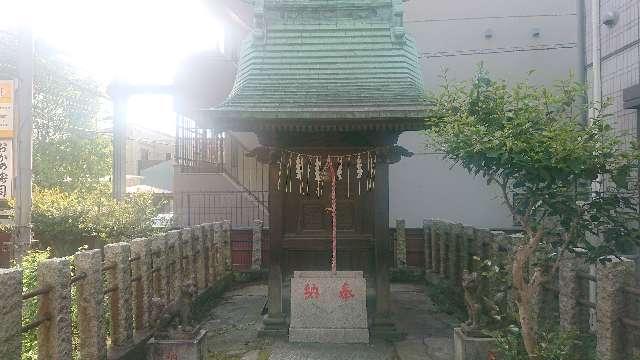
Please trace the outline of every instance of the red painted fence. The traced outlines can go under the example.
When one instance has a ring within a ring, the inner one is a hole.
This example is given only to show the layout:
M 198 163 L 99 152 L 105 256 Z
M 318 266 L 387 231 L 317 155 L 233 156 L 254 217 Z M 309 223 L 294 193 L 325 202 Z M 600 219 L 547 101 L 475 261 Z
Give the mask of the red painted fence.
M 253 229 L 234 229 L 231 233 L 231 237 L 232 259 L 233 269 L 237 271 L 248 271 L 251 269 L 253 240 Z M 424 266 L 424 240 L 423 229 L 419 228 L 406 228 L 407 250 L 407 266 L 420 268 Z M 262 268 L 268 268 L 269 264 L 269 241 L 270 233 L 268 229 L 264 229 L 262 235 Z M 395 249 L 395 229 L 390 229 L 390 237 L 392 244 L 392 249 Z M 396 257 L 394 256 L 394 262 Z

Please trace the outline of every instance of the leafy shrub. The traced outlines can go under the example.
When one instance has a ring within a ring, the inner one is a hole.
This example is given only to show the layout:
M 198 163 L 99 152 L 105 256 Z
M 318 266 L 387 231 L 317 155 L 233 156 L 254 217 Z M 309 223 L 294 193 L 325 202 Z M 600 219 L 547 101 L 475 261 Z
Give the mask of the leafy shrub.
M 538 353 L 536 358 L 542 360 L 595 360 L 595 340 L 593 335 L 583 334 L 576 332 L 563 332 L 556 329 L 550 329 L 545 331 L 541 331 L 538 336 L 539 340 L 539 346 Z M 517 326 L 512 326 L 502 331 L 495 334 L 498 350 L 500 354 L 500 359 L 509 360 L 530 360 L 524 346 L 521 330 Z
M 65 192 L 57 188 L 45 189 L 36 187 L 34 192 L 33 211 L 33 225 L 35 238 L 41 241 L 44 246 L 48 246 L 53 248 L 57 256 L 69 255 L 76 251 L 80 246 L 88 244 L 96 247 L 103 243 L 117 242 L 124 238 L 145 237 L 155 232 L 152 226 L 152 220 L 159 212 L 159 206 L 155 204 L 151 194 L 132 194 L 121 200 L 116 200 L 111 197 L 110 191 L 103 186 L 97 190 Z
M 464 301 L 464 296 L 461 290 L 452 286 L 447 281 L 439 281 L 435 279 L 427 282 L 426 291 L 428 296 L 432 301 L 438 311 L 450 315 L 460 322 L 466 321 L 468 317 L 466 307 Z

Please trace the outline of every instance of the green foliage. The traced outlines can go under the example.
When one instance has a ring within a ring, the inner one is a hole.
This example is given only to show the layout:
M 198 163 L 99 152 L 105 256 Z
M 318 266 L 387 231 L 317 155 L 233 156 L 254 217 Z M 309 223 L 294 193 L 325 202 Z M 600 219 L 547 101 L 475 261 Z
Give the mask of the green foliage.
M 96 128 L 100 97 L 101 95 L 97 84 L 90 80 L 80 77 L 75 70 L 59 58 L 56 53 L 42 44 L 36 47 L 36 59 L 34 69 L 34 100 L 33 105 L 34 125 L 33 158 L 34 183 L 43 187 L 58 187 L 68 191 L 95 186 L 99 179 L 109 175 L 111 166 L 111 149 L 109 140 L 96 134 Z
M 573 251 L 593 263 L 607 255 L 619 254 L 640 243 L 640 222 L 637 178 L 640 153 L 636 144 L 624 146 L 608 124 L 602 104 L 579 105 L 577 99 L 585 97 L 585 87 L 570 80 L 558 82 L 554 88 L 536 87 L 525 81 L 510 87 L 503 81 L 493 81 L 482 68 L 471 82 L 451 83 L 446 78 L 440 93 L 432 99 L 433 108 L 427 122 L 427 135 L 433 150 L 444 153 L 446 158 L 475 175 L 485 178 L 488 185 L 495 184 L 501 192 L 505 204 L 513 216 L 523 226 L 524 235 L 512 248 L 511 266 L 513 297 L 518 309 L 519 325 L 527 352 L 531 357 L 544 352 L 545 339 L 540 332 L 534 301 L 540 293 L 542 284 L 556 268 L 563 253 Z M 582 123 L 589 113 L 589 124 Z
M 461 322 L 466 321 L 468 317 L 466 307 L 464 301 L 464 296 L 462 292 L 459 288 L 451 286 L 450 282 L 434 279 L 427 282 L 426 291 L 428 298 L 432 301 L 438 312 L 441 312 L 449 315 Z
M 427 133 L 431 140 L 430 146 L 445 153 L 445 157 L 474 174 L 483 176 L 489 184 L 496 183 L 503 192 L 505 202 L 514 215 L 531 235 L 543 230 L 552 249 L 583 247 L 592 261 L 602 256 L 623 251 L 638 240 L 637 187 L 631 176 L 638 167 L 639 153 L 635 146 L 622 150 L 619 139 L 607 123 L 605 114 L 591 117 L 591 126 L 585 126 L 581 121 L 589 109 L 576 106 L 576 99 L 585 95 L 582 86 L 570 81 L 558 82 L 554 88 L 536 87 L 524 82 L 508 87 L 505 81 L 494 81 L 481 69 L 472 82 L 452 84 L 446 81 L 440 94 L 433 99 L 434 108 L 427 122 L 430 129 Z M 589 184 L 599 179 L 609 180 L 605 191 L 598 189 L 592 193 Z M 589 233 L 597 237 L 604 234 L 604 242 L 593 242 L 582 234 Z M 603 114 L 596 107 L 592 113 Z
M 29 291 L 38 287 L 37 278 L 37 269 L 38 263 L 51 257 L 51 253 L 48 249 L 43 251 L 35 250 L 29 251 L 24 257 L 21 266 L 23 273 L 23 292 Z M 24 334 L 22 338 L 22 347 L 23 349 L 22 360 L 35 360 L 38 358 L 37 345 L 37 330 L 34 329 Z M 29 324 L 37 319 L 37 310 L 38 306 L 37 297 L 25 301 L 23 304 L 23 311 L 22 322 L 23 326 Z
M 131 194 L 123 200 L 116 200 L 112 198 L 109 190 L 103 187 L 92 191 L 81 191 L 65 192 L 57 188 L 47 189 L 36 187 L 34 192 L 33 211 L 33 225 L 35 237 L 45 245 L 53 247 L 57 256 L 68 255 L 74 252 L 79 247 L 88 243 L 96 245 L 103 243 L 117 242 L 124 238 L 131 239 L 138 237 L 145 237 L 156 232 L 152 227 L 152 219 L 160 212 L 160 206 L 155 204 L 151 194 Z
M 544 360 L 595 360 L 595 340 L 593 335 L 583 335 L 576 332 L 562 332 L 556 329 L 539 333 L 539 350 L 537 359 Z M 509 360 L 528 360 L 530 359 L 523 345 L 522 334 L 519 328 L 514 325 L 504 330 L 495 334 L 498 350 L 500 354 L 500 359 Z
M 494 258 L 482 260 L 477 257 L 473 257 L 474 268 L 478 275 L 479 285 L 478 294 L 485 306 L 479 313 L 480 319 L 480 323 L 483 324 L 483 330 L 491 332 L 498 329 L 502 329 L 517 324 L 517 311 L 511 297 L 512 285 L 511 277 L 508 268 L 507 255 L 498 253 Z

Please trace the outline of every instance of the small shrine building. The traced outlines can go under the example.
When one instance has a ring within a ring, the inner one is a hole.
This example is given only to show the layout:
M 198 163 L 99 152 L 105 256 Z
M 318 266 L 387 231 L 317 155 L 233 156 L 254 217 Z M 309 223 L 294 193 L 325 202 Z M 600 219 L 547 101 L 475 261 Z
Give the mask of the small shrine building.
M 253 152 L 257 159 L 269 164 L 269 202 L 270 254 L 268 312 L 264 320 L 264 334 L 285 334 L 287 329 L 287 318 L 283 298 L 283 285 L 295 270 L 330 270 L 332 248 L 331 216 L 326 211 L 330 204 L 331 183 L 326 176 L 327 163 L 331 163 L 340 178 L 336 187 L 337 231 L 337 270 L 362 270 L 375 291 L 375 308 L 370 310 L 370 330 L 373 335 L 394 336 L 395 329 L 390 312 L 390 291 L 389 270 L 393 254 L 389 232 L 389 165 L 409 153 L 395 144 L 401 132 L 423 129 L 426 108 L 418 52 L 414 42 L 403 27 L 403 0 L 253 0 L 255 15 L 253 32 L 243 45 L 234 87 L 228 98 L 218 107 L 208 110 L 199 127 L 227 131 L 255 132 L 262 146 Z

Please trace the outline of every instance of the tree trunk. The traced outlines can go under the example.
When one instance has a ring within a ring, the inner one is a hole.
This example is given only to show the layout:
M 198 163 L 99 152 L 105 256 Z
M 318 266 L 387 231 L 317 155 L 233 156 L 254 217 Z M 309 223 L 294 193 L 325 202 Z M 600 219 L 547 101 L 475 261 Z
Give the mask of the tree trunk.
M 520 298 L 517 302 L 519 317 L 524 345 L 527 352 L 530 358 L 535 358 L 537 353 L 537 321 L 533 315 L 533 308 L 531 299 L 525 295 L 519 293 L 516 297 Z
M 537 353 L 537 318 L 535 308 L 535 303 L 537 295 L 536 286 L 535 282 L 529 283 L 525 277 L 527 264 L 530 256 L 529 248 L 524 246 L 516 252 L 512 270 L 512 278 L 515 291 L 515 301 L 518 308 L 518 315 L 521 327 L 522 335 L 525 348 L 530 358 L 535 358 Z

